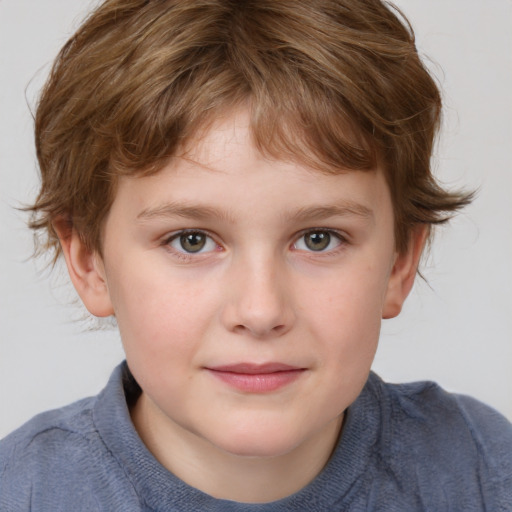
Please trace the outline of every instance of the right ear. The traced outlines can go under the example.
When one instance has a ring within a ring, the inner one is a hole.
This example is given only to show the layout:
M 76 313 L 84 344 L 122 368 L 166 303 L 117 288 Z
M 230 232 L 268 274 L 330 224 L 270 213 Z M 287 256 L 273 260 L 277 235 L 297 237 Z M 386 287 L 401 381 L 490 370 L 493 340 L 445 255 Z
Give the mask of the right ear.
M 90 313 L 98 317 L 106 317 L 114 314 L 106 279 L 105 270 L 102 259 L 98 252 L 89 250 L 76 230 L 66 218 L 61 218 L 54 221 L 53 226 L 59 238 L 69 274 L 72 282 L 83 303 Z

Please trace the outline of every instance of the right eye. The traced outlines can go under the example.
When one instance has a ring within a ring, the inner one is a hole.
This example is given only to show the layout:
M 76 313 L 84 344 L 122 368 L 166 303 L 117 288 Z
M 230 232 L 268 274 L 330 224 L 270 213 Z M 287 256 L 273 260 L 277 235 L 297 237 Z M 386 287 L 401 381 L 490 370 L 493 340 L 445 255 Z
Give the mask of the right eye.
M 172 236 L 166 243 L 175 250 L 182 253 L 193 254 L 203 253 L 213 251 L 217 248 L 217 245 L 213 239 L 204 232 L 200 231 L 187 230 L 178 233 Z

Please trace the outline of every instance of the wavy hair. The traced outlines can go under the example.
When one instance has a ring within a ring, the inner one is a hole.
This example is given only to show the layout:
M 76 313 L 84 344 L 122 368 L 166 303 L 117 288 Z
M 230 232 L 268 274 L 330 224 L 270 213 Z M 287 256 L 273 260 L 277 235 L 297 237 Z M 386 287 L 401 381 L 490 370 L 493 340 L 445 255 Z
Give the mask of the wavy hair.
M 60 254 L 60 245 L 52 223 L 65 217 L 90 249 L 101 251 L 101 227 L 115 196 L 117 177 L 124 175 L 146 175 L 157 172 L 199 131 L 228 109 L 244 104 L 250 107 L 252 132 L 256 146 L 266 156 L 299 161 L 322 172 L 364 171 L 382 167 L 390 189 L 394 208 L 396 248 L 401 252 L 407 247 L 409 234 L 417 224 L 440 224 L 472 199 L 470 194 L 445 191 L 435 180 L 431 171 L 431 153 L 440 121 L 441 103 L 439 89 L 417 54 L 413 32 L 405 17 L 394 7 L 379 0 L 107 0 L 92 12 L 59 53 L 41 95 L 35 117 L 36 148 L 42 180 L 39 196 L 33 205 L 30 226 L 41 235 L 39 248 Z

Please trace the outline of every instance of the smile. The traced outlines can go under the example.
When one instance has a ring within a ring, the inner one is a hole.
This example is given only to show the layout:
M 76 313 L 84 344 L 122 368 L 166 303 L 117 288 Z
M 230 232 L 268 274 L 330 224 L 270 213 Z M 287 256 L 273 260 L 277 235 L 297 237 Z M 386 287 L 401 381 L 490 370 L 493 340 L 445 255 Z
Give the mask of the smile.
M 304 373 L 306 369 L 287 365 L 280 363 L 270 363 L 261 365 L 257 365 L 249 363 L 240 363 L 238 364 L 206 368 L 213 376 L 229 386 L 241 391 L 248 393 L 266 393 L 278 390 L 292 383 Z

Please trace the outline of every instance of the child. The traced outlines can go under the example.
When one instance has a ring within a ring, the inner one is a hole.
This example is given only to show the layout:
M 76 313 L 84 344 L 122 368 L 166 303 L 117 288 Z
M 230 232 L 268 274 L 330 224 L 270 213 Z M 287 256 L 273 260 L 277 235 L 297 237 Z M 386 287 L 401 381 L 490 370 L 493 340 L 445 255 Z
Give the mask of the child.
M 369 371 L 377 345 L 381 319 L 397 316 L 413 282 L 429 229 L 469 202 L 469 195 L 443 191 L 430 174 L 430 156 L 441 110 L 438 90 L 417 56 L 411 33 L 393 9 L 375 0 L 173 1 L 109 0 L 97 8 L 61 52 L 42 95 L 36 117 L 36 142 L 43 183 L 33 210 L 32 228 L 48 235 L 44 246 L 65 259 L 72 281 L 87 309 L 97 317 L 115 316 L 127 356 L 100 395 L 39 416 L 0 443 L 0 510 L 284 510 L 509 510 L 512 506 L 512 426 L 496 412 L 469 398 L 448 394 L 432 383 L 390 386 Z

